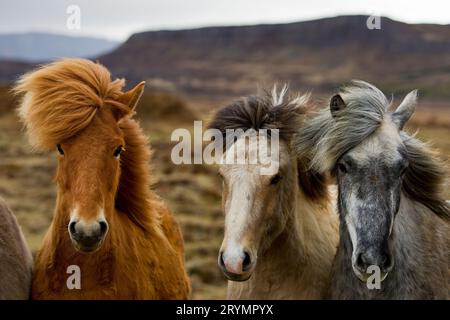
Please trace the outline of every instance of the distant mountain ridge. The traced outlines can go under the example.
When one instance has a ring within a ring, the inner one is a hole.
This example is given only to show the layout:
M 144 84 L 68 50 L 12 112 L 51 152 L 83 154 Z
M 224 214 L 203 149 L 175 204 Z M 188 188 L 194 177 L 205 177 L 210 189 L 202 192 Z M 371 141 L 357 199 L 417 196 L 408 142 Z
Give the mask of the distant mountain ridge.
M 282 24 L 224 27 L 210 27 L 186 30 L 144 32 L 133 35 L 115 50 L 95 58 L 112 70 L 114 76 L 127 78 L 129 83 L 147 79 L 150 86 L 166 88 L 190 94 L 235 96 L 255 92 L 257 86 L 269 86 L 275 81 L 290 83 L 294 89 L 328 92 L 336 90 L 337 86 L 352 79 L 363 79 L 372 82 L 388 92 L 403 92 L 419 87 L 420 94 L 432 98 L 450 98 L 450 25 L 420 24 L 408 24 L 381 17 L 381 30 L 369 30 L 366 26 L 367 16 L 340 16 L 309 21 Z M 2 75 L 2 63 L 0 63 L 0 79 L 14 76 L 10 69 L 8 75 Z
M 450 96 L 450 25 L 408 24 L 381 17 L 381 30 L 369 30 L 366 26 L 367 16 L 339 16 L 315 20 L 285 24 L 225 27 L 210 27 L 197 29 L 173 31 L 156 31 L 134 34 L 116 50 L 98 59 L 104 63 L 116 74 L 135 80 L 145 79 L 168 83 L 182 91 L 205 93 L 245 94 L 254 91 L 258 84 L 269 84 L 275 81 L 289 82 L 293 87 L 327 91 L 335 89 L 337 85 L 355 78 L 372 81 L 384 88 L 392 88 L 396 91 L 405 91 L 412 87 L 421 88 L 421 92 L 433 96 Z
M 43 62 L 62 57 L 80 57 L 91 58 L 108 52 L 116 48 L 120 44 L 117 42 L 98 38 L 70 36 L 46 33 L 18 33 L 14 34 L 0 34 L 0 59 L 19 60 L 26 62 Z

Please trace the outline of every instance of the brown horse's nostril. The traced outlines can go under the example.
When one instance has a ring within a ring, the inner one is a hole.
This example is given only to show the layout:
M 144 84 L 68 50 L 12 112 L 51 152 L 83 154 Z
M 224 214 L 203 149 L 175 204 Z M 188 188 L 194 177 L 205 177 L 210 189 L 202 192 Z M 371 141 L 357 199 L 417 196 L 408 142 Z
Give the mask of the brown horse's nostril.
M 252 264 L 251 257 L 248 252 L 244 252 L 244 258 L 242 268 L 244 272 L 249 270 Z
M 108 224 L 104 221 L 100 221 L 99 223 L 100 227 L 100 231 L 101 235 L 105 235 L 108 229 Z
M 73 221 L 69 223 L 69 231 L 72 235 L 76 233 L 76 227 L 75 229 L 76 223 L 77 222 Z

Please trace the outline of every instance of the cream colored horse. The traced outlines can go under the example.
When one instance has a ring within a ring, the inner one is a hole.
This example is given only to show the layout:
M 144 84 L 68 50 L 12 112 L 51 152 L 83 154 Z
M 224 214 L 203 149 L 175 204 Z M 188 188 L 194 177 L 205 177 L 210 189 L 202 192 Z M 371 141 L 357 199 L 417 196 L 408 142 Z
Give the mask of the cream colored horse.
M 279 96 L 274 89 L 272 95 L 250 97 L 237 101 L 218 112 L 209 127 L 216 128 L 225 133 L 227 129 L 242 129 L 246 133 L 238 137 L 225 153 L 224 157 L 236 147 L 235 151 L 246 159 L 255 159 L 260 151 L 261 146 L 270 144 L 274 136 L 257 134 L 259 129 L 279 129 L 279 157 L 272 159 L 274 167 L 279 167 L 271 174 L 262 174 L 261 169 L 269 167 L 259 161 L 253 164 L 221 164 L 220 173 L 223 178 L 223 210 L 225 214 L 225 234 L 219 256 L 219 265 L 225 275 L 229 279 L 228 298 L 233 299 L 319 299 L 323 298 L 328 285 L 331 266 L 338 240 L 338 224 L 333 202 L 334 197 L 328 191 L 324 177 L 304 170 L 301 159 L 297 158 L 291 147 L 291 138 L 300 125 L 307 101 L 305 96 L 290 100 L 285 99 L 286 89 Z M 248 139 L 248 144 L 242 143 L 243 139 Z

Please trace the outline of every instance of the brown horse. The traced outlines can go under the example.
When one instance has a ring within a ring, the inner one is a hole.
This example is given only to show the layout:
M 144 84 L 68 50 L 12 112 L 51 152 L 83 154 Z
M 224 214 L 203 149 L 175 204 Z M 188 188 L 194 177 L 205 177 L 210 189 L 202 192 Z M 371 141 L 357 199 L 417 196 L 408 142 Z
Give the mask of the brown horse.
M 129 91 L 123 93 L 124 79 L 111 80 L 110 72 L 101 65 L 83 59 L 65 59 L 45 66 L 22 77 L 14 90 L 24 95 L 19 112 L 28 132 L 31 143 L 35 149 L 46 150 L 57 148 L 59 153 L 56 179 L 58 190 L 55 214 L 40 251 L 37 256 L 32 286 L 32 299 L 184 299 L 190 296 L 190 287 L 184 264 L 184 249 L 180 230 L 172 215 L 155 193 L 150 190 L 151 179 L 148 164 L 150 153 L 146 139 L 137 122 L 131 118 L 144 88 L 144 82 Z M 68 271 L 79 269 L 80 287 L 69 286 Z
M 32 273 L 32 257 L 16 219 L 2 198 L 0 198 L 0 300 L 10 300 L 14 299 L 23 300 L 29 299 Z

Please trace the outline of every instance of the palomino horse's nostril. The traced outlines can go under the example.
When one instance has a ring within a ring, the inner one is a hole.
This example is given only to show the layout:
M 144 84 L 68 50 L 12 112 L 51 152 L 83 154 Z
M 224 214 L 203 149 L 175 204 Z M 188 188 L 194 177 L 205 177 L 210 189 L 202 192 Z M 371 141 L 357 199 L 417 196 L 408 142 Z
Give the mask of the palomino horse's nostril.
M 223 257 L 223 252 L 220 252 L 219 257 L 219 264 L 221 267 L 225 267 L 225 265 Z
M 244 258 L 242 266 L 242 268 L 244 272 L 249 270 L 251 266 L 252 262 L 251 260 L 251 256 L 246 252 L 244 252 Z

